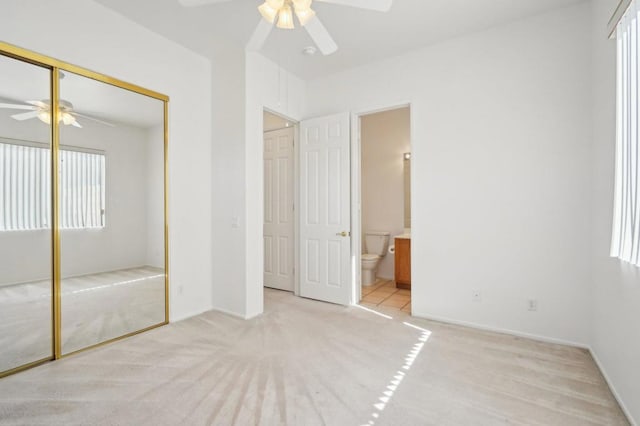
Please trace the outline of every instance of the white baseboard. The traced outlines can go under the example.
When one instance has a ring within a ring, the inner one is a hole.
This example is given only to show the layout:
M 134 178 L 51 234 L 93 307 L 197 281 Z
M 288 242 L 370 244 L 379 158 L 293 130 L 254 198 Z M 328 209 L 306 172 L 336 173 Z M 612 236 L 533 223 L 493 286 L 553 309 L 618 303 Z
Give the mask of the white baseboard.
M 178 316 L 174 317 L 170 315 L 170 323 L 172 323 L 180 321 L 197 316 L 201 314 L 209 311 L 213 309 L 209 307 L 203 310 L 198 310 L 194 311 Z
M 170 323 L 172 323 L 188 319 L 202 314 L 211 311 L 218 312 L 240 319 L 245 320 L 249 320 L 259 316 L 260 314 L 247 315 L 243 315 L 232 311 L 221 308 L 215 307 L 210 308 L 196 311 L 186 314 L 172 318 L 171 317 Z
M 603 376 L 616 400 L 632 426 L 637 426 L 638 424 L 634 419 L 612 382 L 603 365 L 593 349 L 589 347 L 589 351 L 600 371 Z
M 486 331 L 501 333 L 548 343 L 558 344 L 585 349 L 589 351 L 596 364 L 610 389 L 614 397 L 632 426 L 639 426 L 633 417 L 620 396 L 599 359 L 593 349 L 588 345 L 571 341 L 532 334 L 506 329 L 478 324 L 476 323 L 456 320 L 448 318 L 424 314 L 413 314 L 414 317 L 455 325 L 463 326 Z
M 214 307 L 212 310 L 218 312 L 243 320 L 249 320 L 254 318 L 260 315 L 260 314 L 247 315 L 243 315 L 239 313 L 227 310 L 222 308 L 218 308 Z
M 507 329 L 480 324 L 471 322 L 456 320 L 449 318 L 436 316 L 427 314 L 413 313 L 412 316 L 429 320 L 467 327 L 487 331 L 511 335 L 547 343 L 557 344 L 585 349 L 591 349 L 587 344 L 561 339 L 554 338 Z

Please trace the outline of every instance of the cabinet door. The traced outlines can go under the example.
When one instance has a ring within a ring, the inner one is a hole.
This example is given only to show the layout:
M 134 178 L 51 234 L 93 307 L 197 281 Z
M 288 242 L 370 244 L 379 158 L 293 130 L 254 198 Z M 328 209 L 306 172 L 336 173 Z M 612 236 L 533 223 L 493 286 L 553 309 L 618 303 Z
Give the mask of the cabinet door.
M 399 288 L 411 288 L 411 239 L 396 239 L 395 245 L 396 249 L 395 254 L 395 270 L 396 286 Z

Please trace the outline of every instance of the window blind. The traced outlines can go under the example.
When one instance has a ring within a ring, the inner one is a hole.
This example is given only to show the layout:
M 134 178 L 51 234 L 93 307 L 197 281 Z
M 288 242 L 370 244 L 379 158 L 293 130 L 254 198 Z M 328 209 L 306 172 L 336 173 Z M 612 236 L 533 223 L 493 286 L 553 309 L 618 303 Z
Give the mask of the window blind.
M 639 4 L 638 0 L 633 0 L 618 25 L 616 33 L 618 54 L 617 59 L 617 121 L 614 210 L 614 217 L 611 256 L 619 258 L 624 261 L 640 266 L 640 157 L 639 134 L 639 107 L 638 109 L 640 83 L 639 68 L 640 47 Z
M 16 231 L 50 229 L 51 211 L 51 165 L 50 148 L 0 142 L 0 231 Z M 60 179 L 60 226 L 64 229 L 100 228 L 105 226 L 105 155 L 101 154 L 62 149 L 60 153 L 59 175 Z

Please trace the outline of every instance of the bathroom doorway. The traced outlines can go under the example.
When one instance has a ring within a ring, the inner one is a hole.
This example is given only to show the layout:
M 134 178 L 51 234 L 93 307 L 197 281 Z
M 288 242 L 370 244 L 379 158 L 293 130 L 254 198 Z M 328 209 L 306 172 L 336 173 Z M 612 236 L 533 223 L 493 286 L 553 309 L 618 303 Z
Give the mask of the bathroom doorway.
M 360 137 L 359 150 L 359 186 L 360 212 L 359 242 L 355 242 L 360 248 L 360 287 L 356 298 L 365 306 L 411 313 L 411 122 L 410 105 L 356 114 L 356 130 Z
M 296 173 L 295 151 L 296 123 L 272 112 L 265 110 L 263 118 L 263 128 L 264 150 L 263 154 L 264 168 L 264 217 L 263 226 L 264 260 L 263 282 L 265 287 L 291 292 L 295 292 L 295 259 L 296 245 L 295 184 L 294 177 Z

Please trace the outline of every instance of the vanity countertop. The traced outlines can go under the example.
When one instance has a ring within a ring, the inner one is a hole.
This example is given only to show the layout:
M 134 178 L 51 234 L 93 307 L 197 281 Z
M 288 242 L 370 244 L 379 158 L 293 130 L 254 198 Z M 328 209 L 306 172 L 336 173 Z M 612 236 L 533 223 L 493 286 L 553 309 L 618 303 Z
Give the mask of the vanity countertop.
M 400 239 L 411 239 L 411 234 L 400 234 L 402 235 L 398 235 L 393 238 Z

